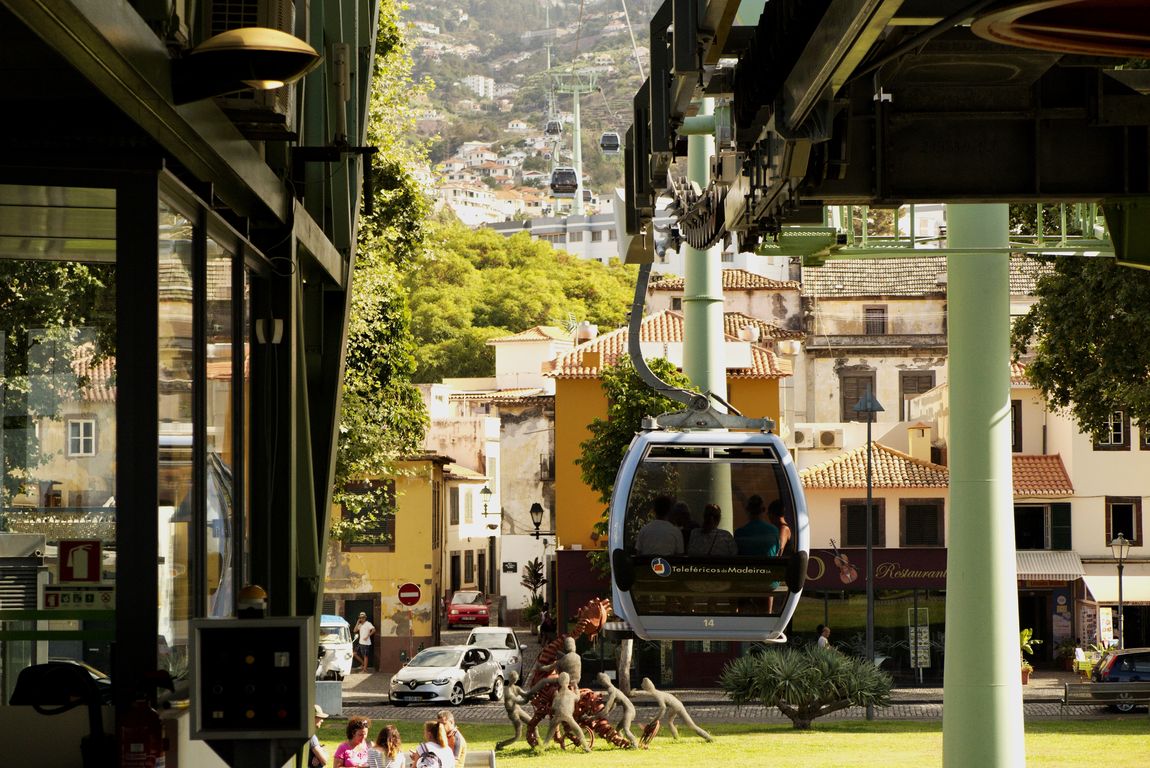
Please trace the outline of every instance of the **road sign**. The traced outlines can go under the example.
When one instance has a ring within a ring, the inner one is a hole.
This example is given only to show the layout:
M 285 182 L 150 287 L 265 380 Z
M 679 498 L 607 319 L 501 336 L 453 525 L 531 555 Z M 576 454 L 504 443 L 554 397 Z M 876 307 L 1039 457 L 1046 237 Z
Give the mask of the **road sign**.
M 421 591 L 419 586 L 413 583 L 405 583 L 398 589 L 398 596 L 401 603 L 406 606 L 413 606 L 417 604 L 421 597 Z
M 58 546 L 58 579 L 60 583 L 99 583 L 101 579 L 102 555 L 101 541 L 97 539 L 85 540 L 60 540 Z

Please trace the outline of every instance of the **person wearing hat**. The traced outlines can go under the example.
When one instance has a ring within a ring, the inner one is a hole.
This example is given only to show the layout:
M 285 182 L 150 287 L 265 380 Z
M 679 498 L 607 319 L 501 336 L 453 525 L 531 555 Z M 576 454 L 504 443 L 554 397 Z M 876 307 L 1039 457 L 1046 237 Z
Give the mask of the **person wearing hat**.
M 353 629 L 353 635 L 355 635 L 355 645 L 354 656 L 361 664 L 360 672 L 366 673 L 371 658 L 372 646 L 372 637 L 375 631 L 374 625 L 369 621 L 365 612 L 360 612 L 356 623 Z
M 318 704 L 314 705 L 315 725 L 317 732 L 311 736 L 309 743 L 309 749 L 308 768 L 323 768 L 329 764 L 329 758 L 318 737 L 318 730 L 329 715 Z

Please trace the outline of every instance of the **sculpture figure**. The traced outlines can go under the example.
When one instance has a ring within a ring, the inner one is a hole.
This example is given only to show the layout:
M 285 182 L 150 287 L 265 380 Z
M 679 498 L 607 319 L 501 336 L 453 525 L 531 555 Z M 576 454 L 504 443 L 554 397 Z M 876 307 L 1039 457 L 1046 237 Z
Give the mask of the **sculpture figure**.
M 576 704 L 580 697 L 580 690 L 571 684 L 570 675 L 565 671 L 559 673 L 557 677 L 548 677 L 539 682 L 526 694 L 532 696 L 546 687 L 555 686 L 555 690 L 551 698 L 549 727 L 546 741 L 554 740 L 563 745 L 564 731 L 585 751 L 591 751 L 591 747 L 584 738 L 582 726 L 575 718 Z
M 627 737 L 631 744 L 632 748 L 638 748 L 638 741 L 631 731 L 631 725 L 635 718 L 636 712 L 634 705 L 626 695 L 614 685 L 610 678 L 604 673 L 600 672 L 597 676 L 598 681 L 606 688 L 608 695 L 601 712 L 603 717 L 607 717 L 613 708 L 617 706 L 621 709 L 623 715 L 616 729 Z
M 539 666 L 539 670 L 546 673 L 554 672 L 558 673 L 565 672 L 570 676 L 572 685 L 578 688 L 581 677 L 581 658 L 576 651 L 576 642 L 573 637 L 569 636 L 564 638 L 563 652 L 557 656 L 553 662 Z
M 671 731 L 673 738 L 678 739 L 678 732 L 674 722 L 676 717 L 681 717 L 684 723 L 691 728 L 701 737 L 709 742 L 713 741 L 713 737 L 693 721 L 683 704 L 674 695 L 657 690 L 649 678 L 644 677 L 640 686 L 646 693 L 655 699 L 659 706 L 659 710 L 651 725 L 664 721 Z M 666 714 L 671 709 L 670 716 Z
M 524 727 L 529 728 L 536 742 L 538 737 L 531 725 L 531 716 L 521 705 L 528 703 L 530 699 L 518 684 L 519 676 L 517 671 L 511 670 L 504 687 L 503 700 L 507 716 L 515 728 L 515 733 L 513 737 L 499 742 L 495 745 L 495 750 L 501 750 L 523 737 Z

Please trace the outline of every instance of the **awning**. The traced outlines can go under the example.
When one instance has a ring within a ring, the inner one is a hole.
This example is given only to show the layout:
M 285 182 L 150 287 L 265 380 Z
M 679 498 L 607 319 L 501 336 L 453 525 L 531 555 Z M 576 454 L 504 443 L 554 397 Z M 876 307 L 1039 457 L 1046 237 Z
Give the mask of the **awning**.
M 1017 579 L 1021 579 L 1073 581 L 1084 575 L 1083 563 L 1076 552 L 1063 550 L 1022 550 L 1016 552 Z
M 1086 574 L 1082 575 L 1090 594 L 1096 602 L 1104 604 L 1118 604 L 1118 577 L 1116 564 L 1090 563 L 1085 565 Z M 1124 566 L 1122 582 L 1123 602 L 1127 604 L 1142 603 L 1150 603 L 1150 563 L 1136 563 Z

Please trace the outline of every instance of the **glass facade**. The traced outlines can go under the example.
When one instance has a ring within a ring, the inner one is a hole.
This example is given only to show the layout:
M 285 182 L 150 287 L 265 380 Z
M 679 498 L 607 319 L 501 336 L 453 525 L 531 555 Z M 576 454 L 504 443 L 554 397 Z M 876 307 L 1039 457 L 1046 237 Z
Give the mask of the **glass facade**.
M 112 190 L 69 187 L 0 185 L 0 411 L 3 415 L 0 448 L 2 467 L 0 534 L 0 610 L 30 610 L 45 607 L 66 611 L 100 608 L 99 593 L 81 586 L 64 588 L 60 582 L 92 579 L 99 583 L 114 579 L 116 558 L 116 315 L 116 193 Z M 104 637 L 47 640 L 42 654 L 80 658 L 107 669 L 112 611 L 92 611 L 88 626 L 109 630 Z M 4 700 L 15 682 L 11 671 L 35 660 L 32 641 L 3 642 Z M 10 621 L 4 629 L 68 628 L 72 622 Z M 61 542 L 68 552 L 58 563 Z
M 51 658 L 76 658 L 109 672 L 115 624 L 116 517 L 129 507 L 117 507 L 117 432 L 126 428 L 117 415 L 117 366 L 137 357 L 119 347 L 127 338 L 155 343 L 156 483 L 156 606 L 154 630 L 159 664 L 178 677 L 187 672 L 190 618 L 234 616 L 236 580 L 249 569 L 250 537 L 238 535 L 250 524 L 242 507 L 250 492 L 250 337 L 252 273 L 241 261 L 250 246 L 179 186 L 162 184 L 157 206 L 156 254 L 118 252 L 117 189 L 0 185 L 0 410 L 3 414 L 0 453 L 3 469 L 0 524 L 0 611 L 57 611 L 60 619 L 7 614 L 0 622 L 0 631 L 67 630 L 49 641 L 0 638 L 0 660 L 5 694 L 10 693 L 19 668 Z M 155 268 L 155 330 L 117 328 L 117 270 Z

